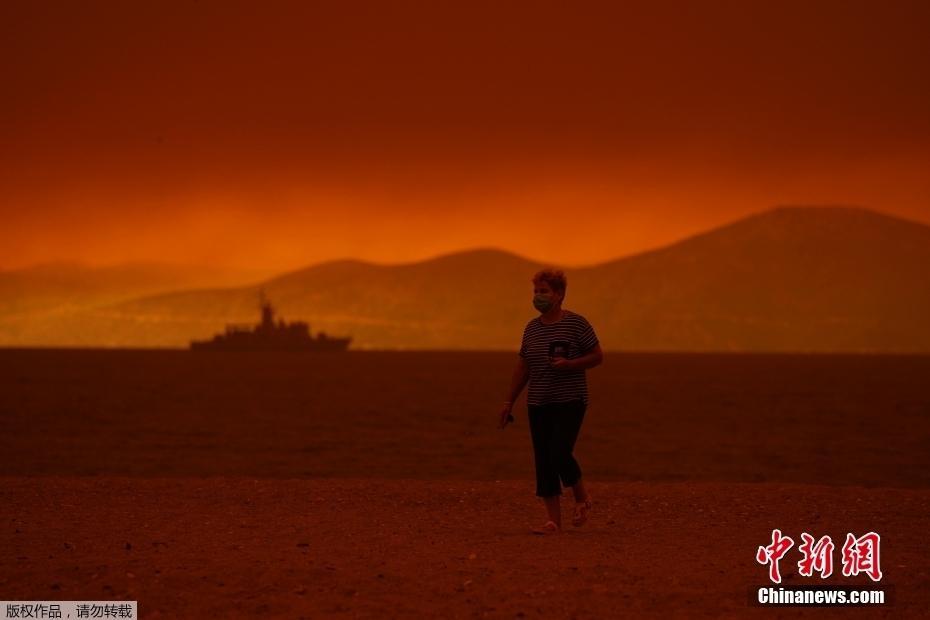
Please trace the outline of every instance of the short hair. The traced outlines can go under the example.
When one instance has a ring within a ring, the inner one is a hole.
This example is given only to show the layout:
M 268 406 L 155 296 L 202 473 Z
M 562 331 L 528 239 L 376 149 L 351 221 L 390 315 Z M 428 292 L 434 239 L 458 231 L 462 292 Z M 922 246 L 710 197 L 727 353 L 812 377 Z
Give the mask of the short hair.
M 540 282 L 546 282 L 555 292 L 560 293 L 564 299 L 567 286 L 567 279 L 563 271 L 555 268 L 544 268 L 534 275 L 532 280 L 534 285 Z

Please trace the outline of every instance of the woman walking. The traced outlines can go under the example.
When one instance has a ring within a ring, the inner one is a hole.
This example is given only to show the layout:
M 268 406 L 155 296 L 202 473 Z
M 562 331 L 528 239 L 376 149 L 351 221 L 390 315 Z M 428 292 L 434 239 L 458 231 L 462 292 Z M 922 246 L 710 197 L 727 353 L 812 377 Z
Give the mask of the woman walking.
M 549 519 L 542 525 L 531 530 L 537 534 L 554 534 L 562 531 L 560 503 L 563 486 L 572 488 L 575 501 L 572 523 L 576 527 L 585 524 L 592 506 L 591 498 L 582 481 L 580 466 L 572 454 L 588 403 L 588 395 L 585 370 L 601 363 L 603 356 L 598 339 L 592 327 L 582 315 L 562 308 L 567 282 L 563 271 L 546 268 L 533 276 L 534 292 L 533 305 L 541 314 L 528 322 L 524 331 L 518 360 L 504 406 L 500 414 L 500 429 L 513 421 L 512 406 L 528 382 L 527 402 L 536 473 L 536 496 L 543 498 Z

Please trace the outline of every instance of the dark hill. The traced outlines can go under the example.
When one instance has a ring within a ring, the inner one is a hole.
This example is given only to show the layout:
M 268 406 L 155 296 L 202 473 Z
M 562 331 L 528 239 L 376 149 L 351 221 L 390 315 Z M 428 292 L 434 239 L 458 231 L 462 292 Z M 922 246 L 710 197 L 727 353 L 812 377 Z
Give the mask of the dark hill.
M 565 306 L 589 317 L 607 350 L 930 352 L 930 227 L 858 207 L 777 207 L 655 250 L 590 267 L 568 269 L 569 287 Z M 312 330 L 354 336 L 353 348 L 517 349 L 524 324 L 533 316 L 531 275 L 542 265 L 497 249 L 481 248 L 408 264 L 378 265 L 356 260 L 331 261 L 277 276 L 261 284 L 286 320 L 309 320 Z M 247 287 L 199 289 L 143 297 L 74 314 L 43 326 L 45 338 L 63 344 L 178 346 L 221 330 L 225 322 L 257 321 L 257 285 Z

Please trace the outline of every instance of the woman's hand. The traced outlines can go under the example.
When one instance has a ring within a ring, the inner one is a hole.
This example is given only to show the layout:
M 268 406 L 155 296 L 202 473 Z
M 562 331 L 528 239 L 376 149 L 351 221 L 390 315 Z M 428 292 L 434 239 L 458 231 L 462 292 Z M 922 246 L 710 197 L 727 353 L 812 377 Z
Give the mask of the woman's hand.
M 566 370 L 571 369 L 575 367 L 574 361 L 567 358 L 561 357 L 550 357 L 550 367 L 551 367 L 557 370 Z
M 512 403 L 505 403 L 503 408 L 500 413 L 499 428 L 504 429 L 508 423 L 512 423 L 514 419 L 512 415 Z

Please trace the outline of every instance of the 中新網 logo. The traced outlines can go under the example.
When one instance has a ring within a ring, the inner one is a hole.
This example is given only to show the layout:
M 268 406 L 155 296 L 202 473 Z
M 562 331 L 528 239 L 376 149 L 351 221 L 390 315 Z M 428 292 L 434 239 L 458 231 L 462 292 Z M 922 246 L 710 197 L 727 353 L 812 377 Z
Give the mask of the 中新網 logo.
M 842 550 L 842 575 L 853 576 L 864 572 L 874 581 L 879 581 L 882 577 L 880 566 L 880 536 L 873 530 L 858 538 L 848 532 Z M 799 575 L 810 577 L 815 571 L 820 573 L 821 578 L 828 578 L 833 572 L 833 558 L 834 544 L 830 536 L 825 535 L 815 542 L 815 538 L 805 531 L 801 536 L 803 543 L 797 547 L 803 557 L 797 562 Z M 794 544 L 794 540 L 777 529 L 773 529 L 771 543 L 766 546 L 759 546 L 756 555 L 756 561 L 763 565 L 769 564 L 769 579 L 775 583 L 781 583 L 779 562 Z

